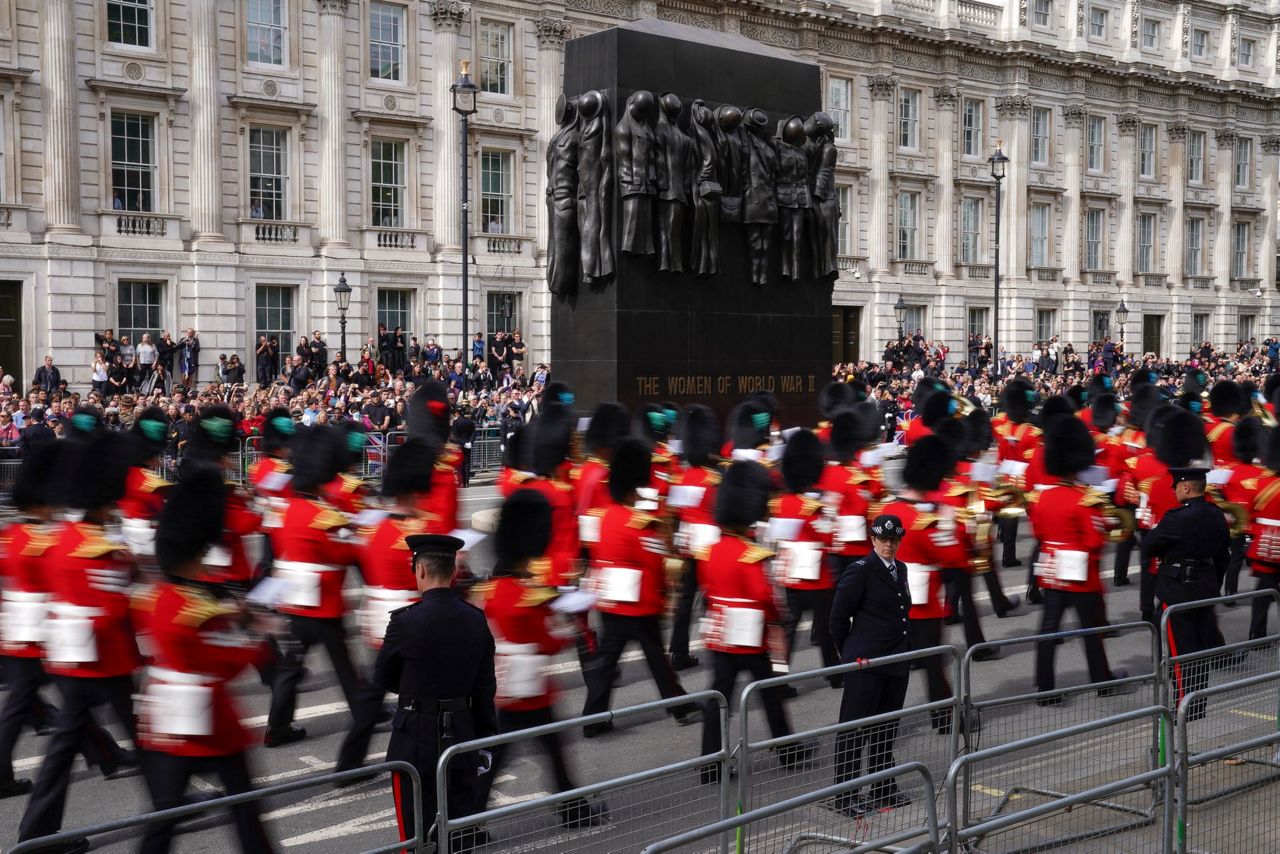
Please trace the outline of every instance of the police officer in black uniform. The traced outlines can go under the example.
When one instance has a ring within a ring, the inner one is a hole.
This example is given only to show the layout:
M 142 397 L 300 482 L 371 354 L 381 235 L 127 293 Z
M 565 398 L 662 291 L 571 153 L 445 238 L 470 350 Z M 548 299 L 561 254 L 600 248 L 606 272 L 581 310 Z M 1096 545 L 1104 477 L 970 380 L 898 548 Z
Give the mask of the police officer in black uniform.
M 435 780 L 437 760 L 448 747 L 461 742 L 495 735 L 498 731 L 495 703 L 496 683 L 494 664 L 495 643 L 483 612 L 467 602 L 451 587 L 456 571 L 456 554 L 464 543 L 455 537 L 436 535 L 406 536 L 422 601 L 393 612 L 374 669 L 375 684 L 400 695 L 385 758 L 408 762 L 418 770 L 423 784 L 423 804 L 428 816 L 434 813 L 437 800 Z M 449 768 L 448 801 L 451 815 L 466 815 L 483 806 L 476 803 L 478 776 L 483 758 L 478 751 L 461 755 Z M 414 833 L 412 785 L 406 775 L 396 774 L 392 777 L 400 839 L 408 840 Z
M 452 440 L 460 448 L 462 456 L 462 463 L 459 469 L 460 486 L 466 489 L 469 485 L 471 472 L 472 448 L 476 430 L 475 424 L 468 409 L 462 409 L 452 424 Z
M 1155 594 L 1163 609 L 1175 604 L 1211 599 L 1217 596 L 1229 563 L 1230 532 L 1222 510 L 1205 499 L 1207 469 L 1191 467 L 1169 468 L 1179 506 L 1166 513 L 1157 527 L 1141 540 L 1143 566 L 1153 557 L 1158 559 Z M 1180 656 L 1215 648 L 1221 641 L 1213 607 L 1202 607 L 1172 614 L 1168 624 L 1170 654 Z M 1176 666 L 1175 673 L 1179 703 L 1186 694 L 1208 686 L 1209 660 L 1201 659 L 1186 665 Z M 1202 699 L 1189 710 L 1188 720 L 1204 717 L 1205 707 Z
M 873 552 L 849 564 L 840 576 L 830 615 L 830 634 L 845 664 L 909 651 L 909 614 L 911 602 L 906 565 L 895 556 L 906 531 L 899 517 L 882 513 L 871 524 Z M 903 707 L 909 680 L 908 663 L 869 668 L 844 675 L 839 721 L 843 723 L 897 711 Z M 858 777 L 861 754 L 866 750 L 868 775 L 894 766 L 893 749 L 898 727 L 897 722 L 865 730 L 840 733 L 836 742 L 836 783 Z M 841 797 L 835 807 L 841 812 L 855 818 L 877 808 L 900 806 L 910 802 L 892 780 L 875 785 L 866 800 L 854 791 Z

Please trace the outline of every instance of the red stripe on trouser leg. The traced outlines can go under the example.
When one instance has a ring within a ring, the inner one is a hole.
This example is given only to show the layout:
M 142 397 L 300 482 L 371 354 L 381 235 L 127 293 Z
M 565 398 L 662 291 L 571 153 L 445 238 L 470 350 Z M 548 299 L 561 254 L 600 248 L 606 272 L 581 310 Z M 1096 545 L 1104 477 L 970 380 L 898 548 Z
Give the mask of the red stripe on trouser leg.
M 409 838 L 406 832 L 403 812 L 401 806 L 401 772 L 392 772 L 392 779 L 393 797 L 395 809 L 397 826 L 400 841 L 405 841 Z
M 1178 653 L 1171 619 L 1170 621 L 1166 621 L 1166 626 L 1167 642 L 1170 650 L 1171 658 L 1177 658 Z M 1173 666 L 1174 668 L 1174 677 L 1176 685 L 1177 699 L 1180 704 L 1184 694 L 1182 679 L 1181 665 L 1175 662 Z M 1167 611 L 1169 606 L 1162 606 L 1162 611 Z

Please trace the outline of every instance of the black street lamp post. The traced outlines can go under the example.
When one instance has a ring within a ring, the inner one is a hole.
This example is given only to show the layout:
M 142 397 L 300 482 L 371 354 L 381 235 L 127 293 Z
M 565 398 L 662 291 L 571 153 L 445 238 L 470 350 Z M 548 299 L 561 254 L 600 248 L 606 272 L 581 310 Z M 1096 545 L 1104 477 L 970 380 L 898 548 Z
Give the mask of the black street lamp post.
M 1115 317 L 1119 327 L 1120 336 L 1120 340 L 1123 345 L 1125 339 L 1125 327 L 1129 314 L 1129 310 L 1124 301 L 1123 295 L 1119 304 L 1115 310 Z
M 993 380 L 998 381 L 1001 374 L 1000 365 L 999 325 L 1000 305 L 1000 281 L 1001 207 L 1002 183 L 1009 158 L 1001 150 L 1002 141 L 997 139 L 997 148 L 989 158 L 991 174 L 995 182 L 995 214 L 993 278 L 994 282 L 994 296 L 992 338 L 992 360 L 991 369 Z
M 898 338 L 900 342 L 903 337 L 904 331 L 903 325 L 905 321 L 908 308 L 900 294 L 897 300 L 893 307 L 893 309 L 898 329 Z
M 345 273 L 341 273 L 337 283 L 334 287 L 335 296 L 339 313 L 340 333 L 340 346 L 339 355 L 341 360 L 345 362 L 347 314 L 350 304 L 352 290 L 345 277 Z
M 462 375 L 462 390 L 465 394 L 467 386 L 467 371 L 470 365 L 470 344 L 468 332 L 469 298 L 469 210 L 468 117 L 476 112 L 476 97 L 478 87 L 469 76 L 469 60 L 462 60 L 459 79 L 451 87 L 453 109 L 461 118 L 461 237 L 462 259 L 461 276 L 462 298 L 461 323 L 464 364 Z

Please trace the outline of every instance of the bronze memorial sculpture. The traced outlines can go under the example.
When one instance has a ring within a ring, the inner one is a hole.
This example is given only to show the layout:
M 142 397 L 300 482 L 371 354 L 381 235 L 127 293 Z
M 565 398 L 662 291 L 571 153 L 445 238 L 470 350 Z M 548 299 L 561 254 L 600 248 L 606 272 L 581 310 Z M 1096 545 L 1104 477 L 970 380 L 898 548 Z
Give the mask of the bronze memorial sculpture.
M 653 226 L 653 200 L 657 190 L 656 170 L 654 161 L 655 135 L 653 128 L 655 101 L 652 92 L 642 90 L 631 93 L 615 131 L 616 159 L 622 198 L 622 221 L 621 252 L 646 255 L 654 253 Z
M 547 279 L 549 290 L 554 294 L 565 294 L 577 285 L 579 266 L 578 196 L 579 178 L 578 167 L 580 134 L 575 100 L 561 95 L 556 106 L 558 129 L 549 142 L 546 155 L 547 165 L 548 248 Z
M 659 223 L 657 231 L 658 270 L 681 273 L 684 269 L 684 245 L 685 215 L 690 201 L 690 183 L 694 168 L 694 148 L 692 140 L 680 129 L 678 122 L 682 109 L 682 102 L 675 93 L 665 92 L 658 99 L 659 112 L 656 133 L 657 146 L 655 151 Z

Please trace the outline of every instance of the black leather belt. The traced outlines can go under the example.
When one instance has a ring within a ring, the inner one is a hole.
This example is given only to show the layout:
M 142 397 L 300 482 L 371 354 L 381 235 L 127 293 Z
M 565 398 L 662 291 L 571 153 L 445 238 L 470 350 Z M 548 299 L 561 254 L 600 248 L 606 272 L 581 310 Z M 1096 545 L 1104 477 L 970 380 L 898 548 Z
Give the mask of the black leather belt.
M 401 696 L 398 702 L 398 707 L 407 711 L 415 711 L 436 714 L 447 712 L 456 712 L 469 710 L 468 700 L 464 698 L 441 699 L 406 697 Z
M 1168 576 L 1184 583 L 1192 583 L 1212 572 L 1214 568 L 1212 561 L 1205 559 L 1181 559 L 1172 561 L 1161 561 L 1158 571 L 1159 574 Z

